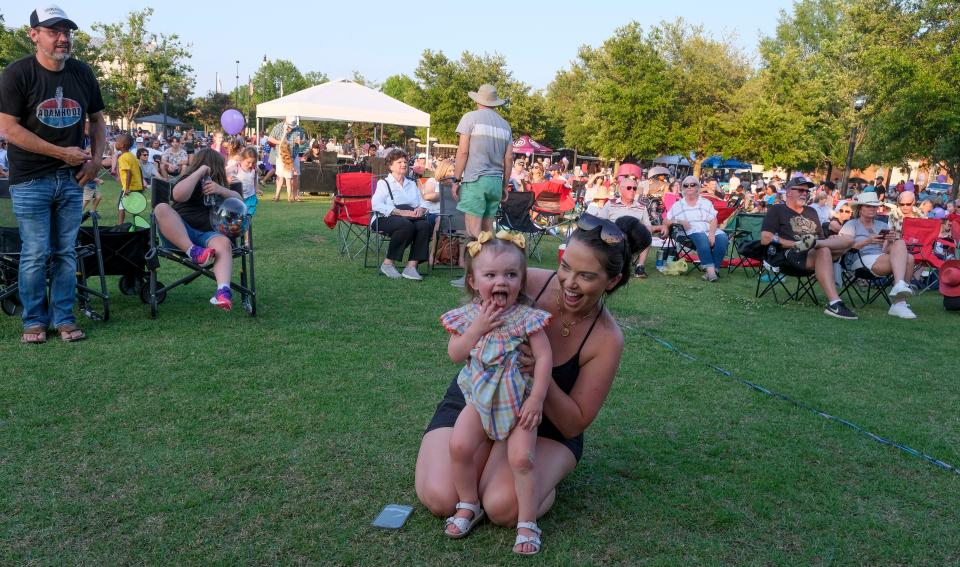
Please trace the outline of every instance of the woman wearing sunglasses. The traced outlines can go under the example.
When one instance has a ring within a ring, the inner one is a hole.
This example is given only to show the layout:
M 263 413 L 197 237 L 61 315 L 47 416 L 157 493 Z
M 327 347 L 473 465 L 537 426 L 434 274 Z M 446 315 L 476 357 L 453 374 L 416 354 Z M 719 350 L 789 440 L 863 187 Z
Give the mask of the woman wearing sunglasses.
M 635 257 L 651 243 L 650 235 L 635 217 L 624 217 L 615 222 L 584 214 L 571 236 L 557 272 L 530 267 L 527 272 L 525 293 L 535 307 L 550 312 L 553 322 L 546 331 L 556 365 L 543 408 L 543 421 L 539 427 L 534 461 L 530 463 L 539 487 L 537 517 L 543 515 L 554 503 L 557 484 L 574 469 L 582 454 L 583 434 L 598 414 L 612 385 L 624 347 L 624 339 L 616 321 L 604 304 L 605 298 L 628 283 Z M 415 484 L 419 500 L 434 514 L 443 517 L 452 516 L 458 500 L 452 477 L 449 445 L 454 424 L 464 406 L 463 396 L 454 377 L 423 436 L 416 467 Z M 495 524 L 513 527 L 517 520 L 517 499 L 505 443 L 501 441 L 483 446 L 474 458 L 480 469 L 480 500 L 486 514 Z M 533 360 L 528 348 L 520 363 L 531 369 Z
M 685 177 L 681 184 L 684 198 L 676 202 L 668 211 L 665 223 L 668 231 L 671 225 L 676 224 L 680 225 L 695 246 L 700 260 L 700 266 L 705 272 L 704 279 L 709 282 L 716 282 L 719 278 L 717 270 L 727 252 L 728 238 L 725 232 L 718 229 L 717 214 L 713 204 L 707 199 L 699 195 L 700 181 L 693 175 Z

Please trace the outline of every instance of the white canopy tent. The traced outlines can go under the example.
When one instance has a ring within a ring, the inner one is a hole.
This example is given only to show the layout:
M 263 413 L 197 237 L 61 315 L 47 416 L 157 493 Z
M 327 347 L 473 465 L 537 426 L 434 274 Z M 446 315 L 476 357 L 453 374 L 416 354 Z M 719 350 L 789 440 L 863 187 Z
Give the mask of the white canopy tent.
M 257 127 L 260 132 L 260 118 L 277 118 L 282 119 L 287 116 L 296 116 L 303 120 L 359 122 L 419 127 L 427 127 L 427 140 L 430 136 L 430 115 L 380 92 L 344 79 L 339 79 L 318 85 L 257 105 Z M 429 159 L 429 145 L 427 151 Z

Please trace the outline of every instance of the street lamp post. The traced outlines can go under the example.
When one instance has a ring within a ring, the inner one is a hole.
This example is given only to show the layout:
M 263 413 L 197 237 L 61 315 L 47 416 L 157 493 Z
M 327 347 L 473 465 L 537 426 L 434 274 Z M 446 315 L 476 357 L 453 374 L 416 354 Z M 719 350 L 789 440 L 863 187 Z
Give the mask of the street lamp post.
M 163 83 L 161 87 L 161 91 L 163 96 L 163 116 L 162 120 L 163 124 L 163 136 L 166 144 L 167 134 L 167 102 L 169 90 L 167 84 Z
M 235 90 L 236 96 L 236 102 L 239 104 L 240 93 L 239 88 L 239 60 L 236 60 L 236 76 L 235 74 L 236 84 Z
M 854 155 L 857 132 L 858 132 L 858 124 L 855 122 L 851 130 L 851 134 L 842 181 L 840 186 L 844 196 L 848 194 L 848 182 L 852 166 L 852 160 Z M 858 114 L 865 106 L 867 99 L 865 95 L 858 95 L 854 100 L 853 107 Z

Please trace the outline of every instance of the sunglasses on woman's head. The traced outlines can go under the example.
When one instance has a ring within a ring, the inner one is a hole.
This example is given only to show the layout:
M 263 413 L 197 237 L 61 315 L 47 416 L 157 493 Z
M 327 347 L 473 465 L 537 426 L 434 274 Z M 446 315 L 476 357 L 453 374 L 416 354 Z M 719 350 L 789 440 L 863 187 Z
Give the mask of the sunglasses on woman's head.
M 590 214 L 585 213 L 577 220 L 577 228 L 587 232 L 599 229 L 601 238 L 606 244 L 615 244 L 623 242 L 625 237 L 623 233 L 616 224 L 608 220 L 600 218 Z

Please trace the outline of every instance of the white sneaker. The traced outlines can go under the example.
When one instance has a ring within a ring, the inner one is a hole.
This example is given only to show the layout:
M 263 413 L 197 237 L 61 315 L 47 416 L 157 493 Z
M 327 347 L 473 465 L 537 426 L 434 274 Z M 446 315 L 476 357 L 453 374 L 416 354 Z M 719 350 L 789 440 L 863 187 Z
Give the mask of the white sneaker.
M 916 319 L 917 317 L 912 311 L 909 306 L 904 300 L 893 304 L 888 311 L 889 315 L 905 319 Z
M 407 266 L 402 273 L 403 278 L 411 280 L 418 281 L 422 280 L 423 278 L 419 273 L 416 268 L 411 266 Z
M 401 277 L 401 274 L 398 272 L 393 264 L 387 264 L 385 263 L 380 266 L 380 271 L 386 276 L 391 279 L 397 279 Z
M 892 298 L 902 299 L 908 296 L 913 295 L 913 291 L 911 287 L 905 281 L 901 280 L 894 285 L 888 294 Z

